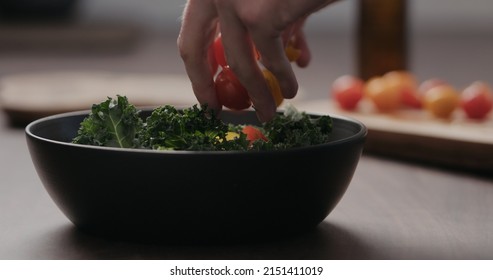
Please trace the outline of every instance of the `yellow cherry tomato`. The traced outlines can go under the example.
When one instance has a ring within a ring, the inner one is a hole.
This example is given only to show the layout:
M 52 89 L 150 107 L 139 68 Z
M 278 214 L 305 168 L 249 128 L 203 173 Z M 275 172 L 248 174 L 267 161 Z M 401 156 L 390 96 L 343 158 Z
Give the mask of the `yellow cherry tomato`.
M 438 118 L 450 118 L 452 114 L 459 105 L 460 103 L 460 96 L 458 92 L 451 86 L 447 85 L 440 85 L 433 87 L 424 93 L 424 108 L 432 115 Z
M 263 75 L 266 82 L 271 93 L 274 98 L 276 106 L 279 107 L 282 103 L 284 99 L 283 95 L 282 94 L 280 86 L 277 79 L 269 70 L 265 69 L 263 71 Z
M 394 86 L 388 83 L 387 80 L 379 76 L 370 79 L 365 83 L 364 88 L 364 96 L 372 102 L 377 110 L 381 112 L 390 112 L 395 110 L 399 108 L 401 103 L 401 96 Z
M 301 54 L 301 50 L 298 49 L 293 46 L 291 45 L 293 44 L 288 44 L 285 49 L 285 53 L 289 61 L 292 62 L 297 61 Z
M 402 70 L 396 70 L 385 73 L 382 77 L 387 81 L 389 87 L 398 92 L 401 96 L 401 101 L 403 105 L 414 108 L 422 108 L 422 101 L 420 95 L 418 95 L 418 85 L 415 76 L 410 72 Z

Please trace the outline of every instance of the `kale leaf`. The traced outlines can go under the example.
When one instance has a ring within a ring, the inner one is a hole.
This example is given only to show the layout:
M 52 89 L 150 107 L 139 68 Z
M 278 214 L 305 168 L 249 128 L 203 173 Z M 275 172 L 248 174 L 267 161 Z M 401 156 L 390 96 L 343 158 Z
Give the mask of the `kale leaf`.
M 328 142 L 332 129 L 332 119 L 330 116 L 326 115 L 318 117 L 311 117 L 304 112 L 300 112 L 294 106 L 287 106 L 283 114 L 279 114 L 272 120 L 264 124 L 263 128 L 266 136 L 270 141 L 266 143 L 255 143 L 258 145 L 257 149 L 275 149 L 273 150 L 301 147 L 320 144 Z
M 248 149 L 248 142 L 246 136 L 230 141 L 226 138 L 228 131 L 228 126 L 206 109 L 206 105 L 200 108 L 196 105 L 182 110 L 178 110 L 171 105 L 166 105 L 153 110 L 151 115 L 146 120 L 145 125 L 139 138 L 143 148 L 147 148 L 161 150 L 166 150 L 170 149 L 175 150 L 244 150 Z
M 93 105 L 90 113 L 81 123 L 78 131 L 78 135 L 73 139 L 73 143 L 90 145 L 103 146 L 126 148 L 136 148 L 140 146 L 137 136 L 140 132 L 143 126 L 143 122 L 136 107 L 129 103 L 126 97 L 118 95 L 116 99 L 109 97 L 102 103 Z

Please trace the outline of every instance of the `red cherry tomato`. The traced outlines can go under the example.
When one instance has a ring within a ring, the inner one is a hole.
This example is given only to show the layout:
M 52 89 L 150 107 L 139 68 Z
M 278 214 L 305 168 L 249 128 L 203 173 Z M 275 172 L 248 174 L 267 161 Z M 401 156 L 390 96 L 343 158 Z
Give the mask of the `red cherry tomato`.
M 218 68 L 218 64 L 215 56 L 214 45 L 211 45 L 208 50 L 208 60 L 211 71 L 213 76 L 217 73 Z
M 266 142 L 268 142 L 268 138 L 257 128 L 253 126 L 249 125 L 246 125 L 242 130 L 243 133 L 246 134 L 246 139 L 250 141 L 250 145 L 251 144 L 255 141 L 260 139 Z
M 213 45 L 215 59 L 218 65 L 225 67 L 228 65 L 226 60 L 223 43 L 222 44 L 221 34 L 219 34 L 215 39 Z
M 224 67 L 221 72 L 217 75 L 215 82 L 215 87 L 218 100 L 220 104 L 230 109 L 235 110 L 241 110 L 249 108 L 251 105 L 251 101 L 249 97 L 248 93 L 245 87 L 241 84 L 232 71 L 229 67 Z
M 215 39 L 213 45 L 215 59 L 218 65 L 219 65 L 224 68 L 228 66 L 228 64 L 226 58 L 223 44 L 221 34 L 219 34 Z M 260 54 L 252 42 L 252 52 L 256 60 L 260 59 Z
M 345 75 L 339 77 L 332 83 L 331 90 L 332 97 L 336 100 L 340 107 L 346 110 L 354 110 L 363 96 L 363 92 L 364 84 L 362 80 L 356 77 L 349 75 Z
M 484 82 L 479 81 L 475 81 L 463 90 L 461 94 L 461 106 L 463 110 L 469 118 L 474 119 L 484 119 L 492 109 L 493 105 L 493 96 L 491 88 Z

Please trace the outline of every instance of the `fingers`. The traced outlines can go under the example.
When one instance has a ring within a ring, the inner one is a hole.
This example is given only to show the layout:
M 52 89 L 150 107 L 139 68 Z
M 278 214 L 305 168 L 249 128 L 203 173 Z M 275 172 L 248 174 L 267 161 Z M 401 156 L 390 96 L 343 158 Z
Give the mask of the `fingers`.
M 189 76 L 195 96 L 201 105 L 207 104 L 208 108 L 213 110 L 219 114 L 221 107 L 218 101 L 215 91 L 213 77 L 208 57 L 209 47 L 212 43 L 216 32 L 217 18 L 217 13 L 211 0 L 189 0 L 184 10 L 182 25 L 177 41 L 178 48 L 186 69 L 187 75 Z
M 261 55 L 262 63 L 268 70 L 272 72 L 277 79 L 279 83 L 282 93 L 285 98 L 292 98 L 296 95 L 298 88 L 298 84 L 294 73 L 291 64 L 285 54 L 283 41 L 280 35 L 281 34 L 265 36 L 257 33 L 252 33 L 252 37 L 257 48 Z
M 253 46 L 248 31 L 236 14 L 232 12 L 234 9 L 228 6 L 230 2 L 226 1 L 221 5 L 217 5 L 220 21 L 222 42 L 224 46 L 225 52 L 229 67 L 233 70 L 239 80 L 247 90 L 258 117 L 263 122 L 267 121 L 273 118 L 275 114 L 276 108 L 275 102 L 270 92 L 255 58 L 253 51 Z
M 262 73 L 252 52 L 252 39 L 261 57 L 263 64 L 278 80 L 284 98 L 292 98 L 297 94 L 298 84 L 290 62 L 286 56 L 284 48 L 288 40 L 294 39 L 294 47 L 301 49 L 301 55 L 297 61 L 298 66 L 307 67 L 311 56 L 302 27 L 304 20 L 308 15 L 335 0 L 313 0 L 309 1 L 289 0 L 273 0 L 269 1 L 257 0 L 244 1 L 240 0 L 188 0 L 184 12 L 182 26 L 178 39 L 178 47 L 195 95 L 201 105 L 206 104 L 211 108 L 219 112 L 222 106 L 218 102 L 213 79 L 213 75 L 208 58 L 209 49 L 214 39 L 218 21 L 221 25 L 222 40 L 229 65 L 237 77 L 247 90 L 260 120 L 267 121 L 274 117 L 276 109 L 275 102 L 269 90 Z
M 297 65 L 302 68 L 307 67 L 311 59 L 311 54 L 305 35 L 303 31 L 303 26 L 306 20 L 306 18 L 299 22 L 299 24 L 297 24 L 296 29 L 294 32 L 293 39 L 293 43 L 295 48 L 300 50 L 300 56 L 296 61 Z
M 294 73 L 291 64 L 285 54 L 284 48 L 289 40 L 295 37 L 295 47 L 301 49 L 301 56 L 297 61 L 298 65 L 304 67 L 308 65 L 311 55 L 304 35 L 301 30 L 307 16 L 312 12 L 320 8 L 321 5 L 328 1 L 319 0 L 309 1 L 287 0 L 281 1 L 270 1 L 264 2 L 265 6 L 258 10 L 261 14 L 254 16 L 245 16 L 246 20 L 244 21 L 258 50 L 261 55 L 262 63 L 278 80 L 282 93 L 285 98 L 293 98 L 297 94 L 298 88 L 298 84 Z

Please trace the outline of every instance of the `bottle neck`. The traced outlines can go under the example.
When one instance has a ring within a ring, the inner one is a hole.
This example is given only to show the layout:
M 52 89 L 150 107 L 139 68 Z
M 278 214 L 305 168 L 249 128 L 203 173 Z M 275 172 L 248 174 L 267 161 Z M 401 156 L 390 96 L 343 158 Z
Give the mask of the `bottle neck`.
M 359 0 L 358 10 L 357 37 L 358 74 L 361 78 L 366 80 L 372 77 L 382 75 L 389 71 L 398 70 L 408 70 L 407 60 L 408 52 L 407 48 L 408 44 L 407 31 L 407 0 Z

